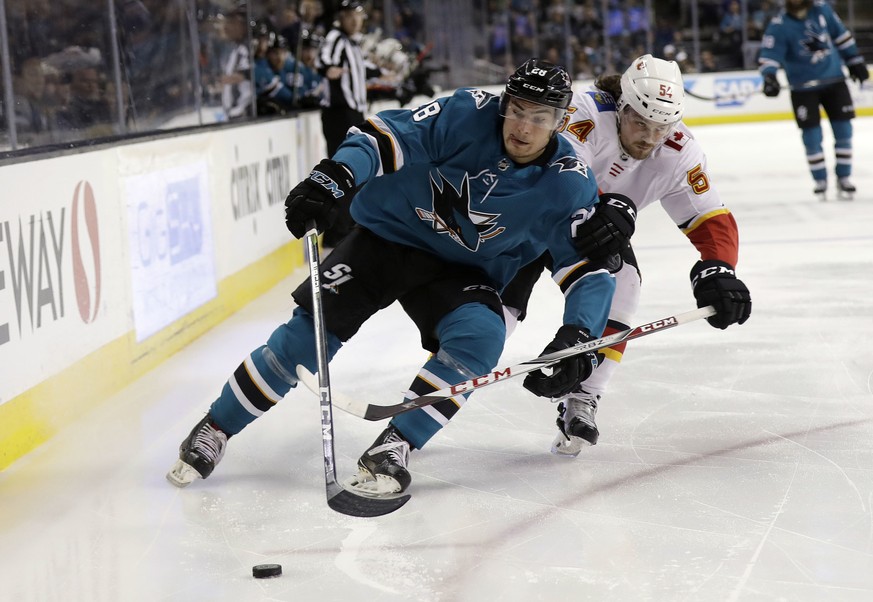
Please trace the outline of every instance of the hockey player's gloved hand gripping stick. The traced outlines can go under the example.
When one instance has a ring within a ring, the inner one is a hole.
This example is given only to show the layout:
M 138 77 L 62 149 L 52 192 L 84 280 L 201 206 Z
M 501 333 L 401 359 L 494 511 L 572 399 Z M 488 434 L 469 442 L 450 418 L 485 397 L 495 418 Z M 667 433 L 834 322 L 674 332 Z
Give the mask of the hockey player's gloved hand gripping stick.
M 567 357 L 552 365 L 550 374 L 546 374 L 541 370 L 534 370 L 527 375 L 522 385 L 531 392 L 538 396 L 552 398 L 567 395 L 592 374 L 604 355 L 591 351 L 586 351 Z M 562 350 L 574 347 L 591 341 L 592 337 L 583 329 L 571 324 L 566 324 L 561 326 L 552 342 L 544 350 L 540 357 Z
M 409 495 L 391 498 L 374 498 L 362 496 L 343 488 L 338 482 L 336 475 L 332 412 L 332 404 L 328 366 L 328 356 L 321 295 L 320 274 L 320 263 L 318 245 L 318 231 L 314 222 L 311 220 L 306 224 L 305 241 L 308 254 L 313 303 L 313 312 L 318 370 L 318 380 L 317 391 L 320 401 L 324 465 L 327 501 L 330 508 L 343 514 L 362 517 L 371 517 L 387 514 L 401 507 L 410 499 Z M 315 390 L 310 382 L 308 388 Z M 298 367 L 298 372 L 303 368 Z M 307 377 L 312 379 L 312 374 Z
M 693 291 L 698 307 L 711 306 L 716 310 L 716 314 L 708 318 L 709 325 L 721 329 L 725 329 L 733 323 L 743 324 L 749 317 L 752 307 L 750 292 L 746 285 L 736 277 L 733 267 L 724 262 L 716 260 L 697 261 L 692 268 L 690 276 Z
M 298 240 L 306 235 L 310 221 L 314 222 L 318 231 L 322 232 L 330 228 L 335 221 L 340 210 L 337 199 L 351 199 L 356 191 L 354 178 L 347 166 L 325 158 L 311 170 L 310 175 L 291 190 L 285 200 L 285 219 L 287 228 Z
M 437 391 L 432 393 L 389 406 L 374 405 L 345 397 L 339 397 L 334 402 L 335 407 L 359 417 L 373 421 L 382 420 L 419 407 L 424 407 L 455 396 L 465 394 L 489 385 L 551 366 L 568 357 L 593 351 L 645 336 L 683 324 L 715 315 L 716 311 L 712 306 L 706 306 L 698 309 L 653 321 L 630 329 L 609 335 L 511 366 L 497 369 L 491 372 Z M 312 390 L 317 391 L 314 376 L 301 366 L 297 366 L 297 374 L 303 384 Z

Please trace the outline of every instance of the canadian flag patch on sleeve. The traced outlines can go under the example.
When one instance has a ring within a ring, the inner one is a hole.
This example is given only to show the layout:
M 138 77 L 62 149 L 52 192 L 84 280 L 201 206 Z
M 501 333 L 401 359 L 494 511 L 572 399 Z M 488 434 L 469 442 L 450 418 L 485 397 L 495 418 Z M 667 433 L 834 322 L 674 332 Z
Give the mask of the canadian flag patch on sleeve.
M 663 144 L 677 151 L 681 151 L 687 142 L 689 138 L 681 131 L 673 132 Z

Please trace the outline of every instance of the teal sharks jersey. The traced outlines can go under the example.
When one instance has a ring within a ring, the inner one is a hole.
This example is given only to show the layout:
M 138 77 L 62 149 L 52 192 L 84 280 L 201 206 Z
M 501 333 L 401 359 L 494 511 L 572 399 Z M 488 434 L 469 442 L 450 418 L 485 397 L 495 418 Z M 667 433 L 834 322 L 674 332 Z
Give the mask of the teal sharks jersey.
M 398 109 L 381 112 L 351 131 L 333 159 L 350 167 L 360 188 L 350 208 L 356 222 L 388 240 L 433 253 L 445 260 L 482 269 L 501 290 L 520 268 L 548 250 L 553 258 L 553 277 L 565 294 L 564 322 L 580 325 L 597 335 L 603 330 L 615 283 L 605 264 L 586 261 L 577 255 L 571 238 L 572 225 L 588 218 L 598 198 L 593 172 L 575 154 L 571 144 L 561 136 L 554 137 L 541 157 L 530 164 L 514 164 L 504 149 L 497 97 L 478 89 L 460 89 L 449 97 L 441 98 L 413 110 Z
M 854 38 L 828 4 L 820 0 L 815 1 L 804 19 L 798 19 L 783 11 L 771 20 L 764 33 L 759 59 L 761 73 L 774 72 L 780 67 L 784 68 L 791 90 L 810 89 L 826 86 L 845 79 L 842 67 L 843 61 L 848 61 L 859 54 Z

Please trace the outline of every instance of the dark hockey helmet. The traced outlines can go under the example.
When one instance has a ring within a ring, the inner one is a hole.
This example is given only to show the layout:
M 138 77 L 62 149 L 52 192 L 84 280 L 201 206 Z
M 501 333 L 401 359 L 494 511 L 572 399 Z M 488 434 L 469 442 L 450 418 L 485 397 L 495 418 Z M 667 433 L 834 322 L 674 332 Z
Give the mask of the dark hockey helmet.
M 570 104 L 572 96 L 571 80 L 567 72 L 561 67 L 540 59 L 532 58 L 520 66 L 509 78 L 505 88 L 505 92 L 521 99 L 561 109 L 567 109 Z
M 511 97 L 545 106 L 554 109 L 555 122 L 550 127 L 555 130 L 563 119 L 570 104 L 573 92 L 570 78 L 566 70 L 561 67 L 540 59 L 533 58 L 521 65 L 509 78 L 500 99 L 500 114 L 507 118 L 507 108 Z

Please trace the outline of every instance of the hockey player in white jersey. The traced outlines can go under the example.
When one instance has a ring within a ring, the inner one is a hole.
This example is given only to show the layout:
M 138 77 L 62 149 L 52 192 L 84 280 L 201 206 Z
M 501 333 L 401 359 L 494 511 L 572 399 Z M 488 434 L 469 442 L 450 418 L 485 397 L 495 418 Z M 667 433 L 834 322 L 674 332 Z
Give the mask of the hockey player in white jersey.
M 738 229 L 733 215 L 723 204 L 709 176 L 705 153 L 681 120 L 684 108 L 684 88 L 678 64 L 646 55 L 635 59 L 623 75 L 601 77 L 593 90 L 573 93 L 567 124 L 561 133 L 571 141 L 579 157 L 593 168 L 598 186 L 604 193 L 593 218 L 579 226 L 574 236 L 581 255 L 595 257 L 618 252 L 624 265 L 616 275 L 617 286 L 604 335 L 628 329 L 639 306 L 641 277 L 629 240 L 635 228 L 636 212 L 659 200 L 663 208 L 700 254 L 690 271 L 691 283 L 698 307 L 713 305 L 718 313 L 707 320 L 713 327 L 722 328 L 747 321 L 751 311 L 751 298 L 746 285 L 734 275 L 738 257 Z M 624 353 L 626 343 L 604 350 L 605 360 L 577 390 L 559 400 L 559 431 L 552 448 L 553 453 L 576 456 L 583 446 L 596 444 L 599 434 L 595 421 L 596 407 Z M 543 263 L 535 263 L 524 269 L 503 295 L 509 317 L 523 318 L 530 292 L 541 274 Z

